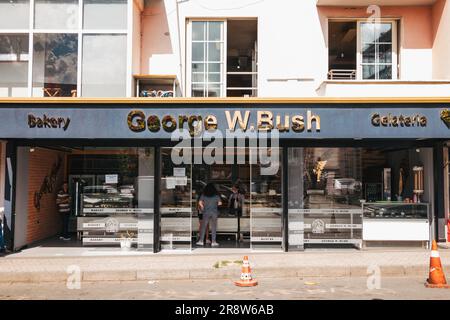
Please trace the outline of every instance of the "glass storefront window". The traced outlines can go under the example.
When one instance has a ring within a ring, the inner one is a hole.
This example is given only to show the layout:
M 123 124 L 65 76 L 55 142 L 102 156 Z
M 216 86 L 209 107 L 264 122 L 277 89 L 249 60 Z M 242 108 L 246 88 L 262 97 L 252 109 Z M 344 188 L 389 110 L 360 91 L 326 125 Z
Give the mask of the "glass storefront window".
M 154 172 L 155 156 L 153 148 L 83 148 L 75 150 L 68 156 L 69 188 L 73 201 L 74 214 L 77 218 L 77 232 L 81 233 L 81 237 L 84 245 L 108 244 L 112 245 L 130 241 L 131 245 L 141 249 L 153 250 L 154 200 Z
M 191 250 L 192 232 L 192 164 L 173 164 L 171 156 L 172 148 L 163 148 L 161 151 L 161 191 L 160 206 L 161 220 L 160 236 L 161 248 L 171 250 Z
M 126 35 L 83 35 L 83 42 L 82 79 L 82 95 L 85 97 L 122 97 L 126 95 L 126 60 L 127 56 L 126 47 Z
M 51 96 L 49 97 L 63 96 L 68 97 L 73 96 L 77 96 L 77 69 L 78 49 L 77 34 L 34 34 L 34 41 L 33 72 L 33 96 Z
M 78 28 L 78 0 L 35 0 L 34 25 L 35 29 L 56 29 L 73 30 Z
M 29 29 L 29 0 L 0 0 L 0 29 Z
M 402 223 L 412 219 L 424 219 L 423 225 L 427 228 L 428 203 L 432 202 L 432 187 L 426 179 L 427 174 L 432 176 L 432 154 L 430 149 L 388 148 L 288 148 L 289 175 L 288 209 L 289 217 L 289 249 L 301 249 L 303 245 L 352 245 L 361 246 L 363 241 L 402 239 L 390 225 L 382 225 L 391 221 Z M 387 234 L 383 228 L 388 228 L 392 234 Z M 366 234 L 363 233 L 363 226 L 367 227 Z M 401 228 L 409 228 L 406 224 Z
M 23 97 L 27 96 L 29 49 L 29 38 L 28 34 L 0 34 L 0 96 L 5 97 Z
M 250 149 L 253 160 L 258 152 L 258 162 L 251 164 L 251 224 L 251 248 L 255 250 L 262 249 L 277 250 L 281 250 L 283 243 L 282 232 L 282 164 L 282 153 L 280 148 L 271 148 L 264 152 L 271 160 L 270 166 L 277 169 L 271 170 L 264 170 L 269 168 L 269 164 L 263 164 L 261 160 L 261 149 Z
M 84 5 L 83 16 L 83 29 L 121 29 L 123 30 L 127 28 L 127 0 L 84 0 L 83 5 Z

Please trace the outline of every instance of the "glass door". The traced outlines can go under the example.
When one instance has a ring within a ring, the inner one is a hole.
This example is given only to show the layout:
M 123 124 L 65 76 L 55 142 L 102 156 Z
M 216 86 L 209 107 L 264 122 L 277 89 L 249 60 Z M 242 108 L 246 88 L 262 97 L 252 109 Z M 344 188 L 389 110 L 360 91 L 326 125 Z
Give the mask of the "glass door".
M 160 237 L 161 249 L 174 250 L 191 250 L 192 221 L 192 164 L 174 164 L 172 160 L 172 148 L 161 148 L 161 182 L 160 205 Z
M 250 223 L 251 235 L 251 246 L 252 250 L 282 250 L 283 243 L 282 220 L 283 209 L 282 202 L 282 150 L 278 148 L 270 148 L 267 150 L 251 148 L 250 153 L 251 174 L 250 207 L 251 205 L 250 213 L 251 219 Z

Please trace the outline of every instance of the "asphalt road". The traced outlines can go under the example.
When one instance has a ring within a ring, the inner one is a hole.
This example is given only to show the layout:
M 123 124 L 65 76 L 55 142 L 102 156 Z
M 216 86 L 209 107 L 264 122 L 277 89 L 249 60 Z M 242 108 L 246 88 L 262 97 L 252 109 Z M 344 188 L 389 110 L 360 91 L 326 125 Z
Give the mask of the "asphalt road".
M 231 280 L 201 280 L 195 281 L 187 280 L 144 281 L 122 282 L 82 282 L 79 289 L 68 289 L 67 283 L 43 283 L 39 284 L 17 283 L 10 283 L 0 284 L 0 300 L 43 299 L 179 299 L 207 300 L 222 299 L 229 300 L 250 299 L 254 300 L 275 299 L 291 300 L 308 299 L 420 299 L 445 300 L 450 299 L 450 289 L 429 289 L 424 287 L 424 279 L 418 278 L 404 278 L 385 277 L 379 282 L 369 281 L 369 288 L 367 278 L 328 278 L 306 279 L 295 278 L 289 279 L 263 279 L 257 287 L 247 288 L 236 287 Z

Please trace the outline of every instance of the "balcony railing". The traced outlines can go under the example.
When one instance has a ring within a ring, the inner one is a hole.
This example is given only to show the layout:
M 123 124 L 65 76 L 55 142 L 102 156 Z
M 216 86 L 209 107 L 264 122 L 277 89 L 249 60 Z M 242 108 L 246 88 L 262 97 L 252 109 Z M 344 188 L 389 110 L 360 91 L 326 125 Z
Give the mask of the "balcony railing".
M 328 73 L 328 79 L 331 80 L 355 80 L 356 78 L 356 70 L 348 69 L 330 69 Z

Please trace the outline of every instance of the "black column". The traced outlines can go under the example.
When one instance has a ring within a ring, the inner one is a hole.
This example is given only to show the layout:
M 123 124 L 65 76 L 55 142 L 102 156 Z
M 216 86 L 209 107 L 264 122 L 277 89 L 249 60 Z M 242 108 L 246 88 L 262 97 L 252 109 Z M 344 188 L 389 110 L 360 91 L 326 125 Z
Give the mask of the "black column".
M 289 245 L 288 240 L 288 193 L 289 195 L 288 188 L 289 187 L 288 180 L 288 148 L 283 146 L 282 151 L 282 205 L 283 229 L 284 251 L 287 252 Z
M 5 164 L 5 172 L 4 170 L 5 178 L 5 192 L 4 196 L 5 204 L 4 220 L 3 222 L 4 228 L 3 232 L 4 236 L 5 244 L 8 249 L 12 251 L 14 247 L 15 204 L 16 192 L 16 172 L 17 150 L 15 143 L 9 140 L 6 145 Z
M 434 167 L 433 166 L 434 175 L 434 210 L 435 234 L 435 241 L 445 241 L 445 227 L 444 229 L 445 221 L 445 199 L 444 195 L 447 190 L 444 190 L 444 178 L 444 156 L 443 152 L 444 150 L 444 146 L 441 142 L 435 144 L 433 150 L 433 161 Z
M 154 251 L 155 253 L 160 251 L 160 199 L 161 177 L 161 147 L 155 147 L 155 164 L 154 169 L 155 167 L 154 178 Z

